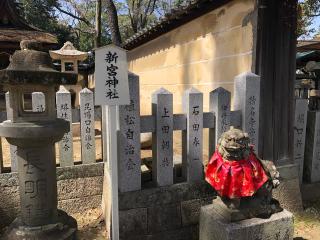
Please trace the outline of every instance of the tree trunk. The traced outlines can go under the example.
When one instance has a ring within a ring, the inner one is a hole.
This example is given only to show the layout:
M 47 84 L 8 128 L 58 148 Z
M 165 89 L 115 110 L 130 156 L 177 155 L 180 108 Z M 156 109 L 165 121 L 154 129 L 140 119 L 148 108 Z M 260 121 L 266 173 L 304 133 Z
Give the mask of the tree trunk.
M 94 44 L 95 48 L 97 48 L 101 46 L 101 8 L 101 0 L 97 0 L 96 3 L 96 8 L 95 25 L 95 40 Z
M 120 46 L 122 42 L 119 27 L 117 13 L 116 7 L 115 6 L 113 0 L 106 0 L 106 11 L 108 18 L 107 17 L 109 28 L 110 28 L 111 36 L 112 41 L 115 45 Z

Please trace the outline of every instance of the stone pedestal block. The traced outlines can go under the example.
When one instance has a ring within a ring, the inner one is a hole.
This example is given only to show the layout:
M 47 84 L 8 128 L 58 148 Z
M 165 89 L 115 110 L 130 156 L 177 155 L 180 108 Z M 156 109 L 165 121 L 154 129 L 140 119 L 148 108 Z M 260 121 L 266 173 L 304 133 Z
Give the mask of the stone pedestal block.
M 200 214 L 199 233 L 199 240 L 261 240 L 293 240 L 293 214 L 287 211 L 287 210 L 274 214 L 268 219 L 254 218 L 232 223 L 218 214 L 213 204 L 201 208 Z

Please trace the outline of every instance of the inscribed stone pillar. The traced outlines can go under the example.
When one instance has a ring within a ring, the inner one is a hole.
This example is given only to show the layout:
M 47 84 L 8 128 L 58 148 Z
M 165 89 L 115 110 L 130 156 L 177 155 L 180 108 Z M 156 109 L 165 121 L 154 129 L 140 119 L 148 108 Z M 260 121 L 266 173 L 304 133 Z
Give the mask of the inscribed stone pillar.
M 17 154 L 17 146 L 13 145 L 10 144 L 10 154 L 11 166 L 11 170 L 12 172 L 16 172 L 18 171 Z M 10 97 L 9 92 L 6 92 L 5 95 L 6 104 L 7 118 L 8 120 L 12 120 L 13 116 L 12 108 L 10 106 Z
M 217 143 L 222 133 L 228 130 L 229 130 L 230 124 L 230 106 L 231 96 L 230 92 L 221 87 L 216 89 L 211 92 L 210 93 L 209 111 L 214 113 L 215 117 L 215 128 L 214 132 L 209 132 L 209 157 L 210 155 L 211 157 L 214 152 Z
M 79 92 L 80 98 L 80 109 L 81 131 L 81 157 L 82 163 L 87 164 L 94 163 L 96 159 L 95 136 L 95 130 L 94 111 L 93 92 L 86 88 Z
M 155 118 L 156 128 L 155 132 L 152 135 L 152 154 L 153 158 L 152 165 L 152 173 L 153 179 L 158 186 L 162 186 L 169 185 L 173 184 L 173 96 L 170 92 L 162 88 L 152 94 L 152 114 Z
M 63 138 L 62 139 L 59 143 L 59 152 L 60 166 L 70 166 L 74 165 L 73 158 L 73 145 L 72 124 L 72 117 L 71 100 L 71 96 L 70 92 L 66 90 L 63 86 L 60 86 L 60 90 L 56 93 L 56 95 L 57 117 L 65 120 L 69 122 L 70 126 L 70 131 L 64 134 Z
M 299 166 L 299 171 L 300 183 L 302 183 L 303 174 L 304 158 L 305 148 L 306 132 L 307 118 L 308 104 L 308 100 L 306 99 L 296 99 L 295 112 L 294 134 L 294 159 L 295 163 Z
M 55 183 L 56 181 L 56 172 L 51 170 L 55 168 L 55 154 L 53 146 L 41 146 L 43 147 L 29 149 L 25 151 L 20 149 L 19 147 L 17 152 L 19 168 L 23 171 L 19 171 L 19 184 L 22 189 L 20 191 L 21 216 L 24 223 L 29 226 L 37 226 L 49 224 L 55 222 L 57 219 L 57 187 Z
M 119 191 L 124 192 L 133 191 L 141 189 L 141 158 L 140 154 L 141 150 L 140 135 L 140 101 L 139 84 L 139 80 L 138 76 L 129 73 L 129 85 L 130 105 L 120 105 L 119 108 L 119 146 L 118 144 L 119 152 L 119 163 L 118 168 L 119 176 L 118 174 L 119 182 Z
M 182 138 L 183 142 L 182 147 L 182 151 L 183 155 L 182 160 L 182 173 L 185 180 L 189 182 L 203 180 L 203 157 L 202 153 L 203 147 L 203 94 L 194 88 L 190 88 L 190 89 L 186 91 L 183 99 L 184 109 L 185 115 L 187 119 L 187 128 L 182 134 Z
M 32 95 L 32 111 L 35 112 L 44 112 L 45 110 L 45 95 L 41 92 L 33 92 Z
M 320 181 L 320 111 L 310 111 L 308 112 L 307 123 L 306 137 L 305 154 L 305 161 L 304 168 L 305 176 L 307 181 L 312 183 Z
M 242 130 L 248 133 L 250 139 L 252 144 L 254 145 L 254 148 L 257 152 L 259 145 L 259 122 L 260 100 L 260 77 L 252 73 L 248 72 L 240 75 L 235 78 L 234 91 L 234 110 L 238 110 L 241 112 L 241 116 Z

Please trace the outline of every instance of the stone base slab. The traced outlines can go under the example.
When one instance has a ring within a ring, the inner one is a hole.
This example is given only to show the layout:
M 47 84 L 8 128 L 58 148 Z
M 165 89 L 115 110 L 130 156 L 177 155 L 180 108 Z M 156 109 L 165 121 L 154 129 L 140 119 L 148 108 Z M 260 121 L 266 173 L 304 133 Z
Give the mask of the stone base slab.
M 54 224 L 44 225 L 46 226 L 32 227 L 28 227 L 24 226 L 19 217 L 10 225 L 8 230 L 4 233 L 3 240 L 45 240 L 43 239 L 50 240 L 76 240 L 77 224 L 76 220 L 68 215 L 64 212 L 58 209 L 58 222 Z
M 237 222 L 231 223 L 218 214 L 213 204 L 209 205 L 203 206 L 200 212 L 199 235 L 199 240 L 259 240 L 292 240 L 294 231 L 293 226 L 293 214 L 286 210 L 274 214 L 268 219 L 255 218 L 244 220 Z

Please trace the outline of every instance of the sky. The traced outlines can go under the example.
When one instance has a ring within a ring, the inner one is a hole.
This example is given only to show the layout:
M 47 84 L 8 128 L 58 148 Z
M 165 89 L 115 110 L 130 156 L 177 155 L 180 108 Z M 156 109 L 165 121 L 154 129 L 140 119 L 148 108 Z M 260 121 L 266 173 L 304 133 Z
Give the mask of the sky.
M 313 19 L 313 22 L 311 26 L 309 27 L 314 28 L 315 28 L 317 32 L 319 30 L 320 26 L 320 17 L 317 17 Z M 311 34 L 311 38 L 315 36 L 317 34 L 315 33 L 313 34 Z
M 316 29 L 316 33 L 309 34 L 311 35 L 309 36 L 302 36 L 299 38 L 306 39 L 310 39 L 314 38 L 314 37 L 320 29 L 320 17 L 315 17 L 312 22 L 312 25 L 308 28 L 312 29 L 312 28 Z M 303 2 L 306 0 L 298 0 L 298 2 Z

